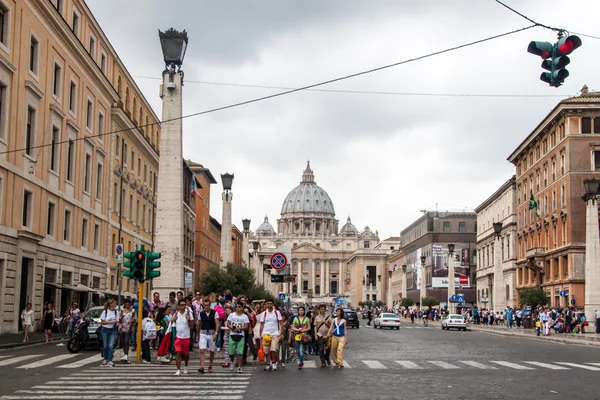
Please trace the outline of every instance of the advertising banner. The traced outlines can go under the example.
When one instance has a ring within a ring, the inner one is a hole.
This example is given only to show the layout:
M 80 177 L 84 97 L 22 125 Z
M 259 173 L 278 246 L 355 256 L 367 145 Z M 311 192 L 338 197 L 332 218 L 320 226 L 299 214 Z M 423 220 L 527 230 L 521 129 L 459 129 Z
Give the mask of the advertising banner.
M 449 252 L 447 243 L 434 243 L 432 246 L 432 287 L 448 287 L 448 270 Z M 454 277 L 456 287 L 470 287 L 470 261 L 471 253 L 469 243 L 455 243 L 455 249 L 453 255 Z
M 438 277 L 433 277 L 432 280 L 432 287 L 439 288 L 446 288 L 448 287 L 449 279 L 446 277 L 442 278 Z M 463 278 L 462 284 L 461 282 L 461 278 L 459 277 L 455 277 L 455 287 L 458 288 L 470 288 L 470 278 L 468 277 Z
M 334 305 L 335 309 L 341 308 L 344 309 L 348 308 L 348 299 L 346 298 L 335 298 L 334 301 Z

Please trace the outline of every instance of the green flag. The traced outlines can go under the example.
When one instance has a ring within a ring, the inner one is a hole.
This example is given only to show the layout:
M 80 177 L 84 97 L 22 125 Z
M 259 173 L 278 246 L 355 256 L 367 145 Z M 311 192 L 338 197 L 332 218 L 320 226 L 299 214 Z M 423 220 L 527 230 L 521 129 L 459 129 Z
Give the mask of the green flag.
M 532 193 L 529 202 L 529 210 L 535 210 L 535 212 L 536 216 L 540 217 L 540 213 L 538 208 L 538 204 L 534 198 L 533 194 Z

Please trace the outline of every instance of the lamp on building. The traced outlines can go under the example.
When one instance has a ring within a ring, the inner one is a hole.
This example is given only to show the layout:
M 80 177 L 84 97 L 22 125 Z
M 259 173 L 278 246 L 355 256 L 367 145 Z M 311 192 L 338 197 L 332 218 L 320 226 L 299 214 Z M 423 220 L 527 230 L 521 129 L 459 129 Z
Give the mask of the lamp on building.
M 402 265 L 402 269 L 403 273 L 406 273 L 407 269 L 407 265 Z
M 493 225 L 494 235 L 495 233 L 496 237 L 499 237 L 501 233 L 503 225 L 502 222 L 494 222 Z
M 587 179 L 583 182 L 585 190 L 585 194 L 582 198 L 586 203 L 586 238 L 585 261 L 585 290 L 584 305 L 585 315 L 588 320 L 596 320 L 595 310 L 600 310 L 600 292 L 598 288 L 600 284 L 600 269 L 599 265 L 600 259 L 600 246 L 598 212 L 598 196 L 600 193 L 600 179 Z
M 451 243 L 448 244 L 448 249 L 450 254 L 453 255 L 455 247 L 455 244 Z
M 183 62 L 187 48 L 188 40 L 187 32 L 184 30 L 181 32 L 171 28 L 164 32 L 159 31 L 159 36 L 165 64 L 168 66 L 173 65 L 181 66 Z
M 448 289 L 447 293 L 448 300 L 447 298 L 448 309 L 450 313 L 454 313 L 454 309 L 453 304 L 451 301 L 452 298 L 455 294 L 454 269 L 454 259 L 453 255 L 455 248 L 455 243 L 449 243 L 448 246 L 449 255 L 448 258 Z
M 257 241 L 253 241 L 252 244 L 253 250 L 256 252 L 258 250 L 259 246 L 259 242 Z
M 381 275 L 378 275 L 378 281 L 381 281 Z
M 497 313 L 504 312 L 506 307 L 506 300 L 504 291 L 504 281 L 502 261 L 502 241 L 501 234 L 503 226 L 502 222 L 493 222 L 493 228 L 495 236 L 494 249 L 494 275 L 493 282 L 492 301 L 491 308 Z

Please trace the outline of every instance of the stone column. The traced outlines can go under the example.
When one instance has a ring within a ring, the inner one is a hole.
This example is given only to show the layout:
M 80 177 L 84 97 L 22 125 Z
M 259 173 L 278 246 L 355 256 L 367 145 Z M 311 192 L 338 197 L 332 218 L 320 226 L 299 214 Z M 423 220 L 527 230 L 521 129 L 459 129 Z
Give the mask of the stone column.
M 506 300 L 504 290 L 504 285 L 502 261 L 502 257 L 501 244 L 502 238 L 500 235 L 494 239 L 494 272 L 493 285 L 492 308 L 496 313 L 503 312 L 506 307 Z
M 585 263 L 585 298 L 584 303 L 585 311 L 585 315 L 590 324 L 595 321 L 595 311 L 600 309 L 600 275 L 600 254 L 598 208 L 597 197 L 595 195 L 583 197 L 586 202 L 586 240 Z
M 402 291 L 401 295 L 401 299 L 403 298 L 407 298 L 407 282 L 406 265 L 403 265 L 402 268 L 402 280 L 401 291 Z
M 175 73 L 164 73 L 161 87 L 162 109 L 162 120 L 167 122 L 162 123 L 160 139 L 160 152 L 158 180 L 156 184 L 157 196 L 157 202 L 155 236 L 155 251 L 161 252 L 161 276 L 153 280 L 153 291 L 158 291 L 163 299 L 168 298 L 168 293 L 172 291 L 184 290 L 184 262 L 183 258 L 184 250 L 184 191 L 183 172 L 182 131 L 182 75 Z
M 323 263 L 325 264 L 324 275 L 324 288 L 323 293 L 328 295 L 329 291 L 330 269 L 330 262 L 332 262 L 328 259 Z
M 302 294 L 302 280 L 303 266 L 303 262 L 304 262 L 301 258 L 299 261 L 299 264 L 297 272 L 297 286 L 298 290 L 297 290 L 300 295 Z
M 220 249 L 221 253 L 221 267 L 225 266 L 229 263 L 233 262 L 232 253 L 232 193 L 226 189 L 222 195 L 223 204 L 222 211 L 221 247 Z
M 314 259 L 311 259 L 309 265 L 309 290 L 312 290 L 314 296 L 315 282 L 315 263 Z
M 453 254 L 449 252 L 448 261 L 448 309 L 450 313 L 455 313 L 455 303 L 451 303 L 450 300 L 453 295 L 455 295 L 454 271 L 454 263 Z
M 248 269 L 250 267 L 250 263 L 249 242 L 249 237 L 250 233 L 249 230 L 244 229 L 243 235 L 242 254 L 242 260 L 245 264 Z

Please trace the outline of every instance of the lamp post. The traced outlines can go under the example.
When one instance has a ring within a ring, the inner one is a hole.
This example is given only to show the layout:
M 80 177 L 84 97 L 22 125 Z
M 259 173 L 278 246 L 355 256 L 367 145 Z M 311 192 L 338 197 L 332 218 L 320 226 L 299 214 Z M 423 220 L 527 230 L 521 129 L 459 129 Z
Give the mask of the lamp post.
M 496 314 L 504 311 L 506 305 L 504 291 L 503 292 L 504 284 L 502 258 L 502 239 L 501 234 L 503 225 L 501 221 L 493 223 L 493 228 L 495 237 L 494 246 L 494 272 L 492 298 L 492 308 Z
M 162 82 L 159 93 L 162 100 L 162 121 L 161 125 L 159 169 L 156 191 L 157 200 L 155 226 L 155 249 L 162 253 L 161 261 L 162 265 L 160 277 L 153 279 L 154 290 L 159 292 L 165 298 L 170 291 L 182 290 L 184 286 L 184 226 L 183 219 L 185 214 L 184 205 L 184 185 L 182 143 L 182 99 L 183 73 L 182 66 L 187 47 L 188 37 L 185 30 L 180 32 L 172 28 L 164 32 L 158 31 L 165 65 L 165 69 L 162 73 Z
M 449 255 L 448 258 L 448 313 L 455 313 L 454 307 L 454 303 L 450 301 L 455 294 L 454 270 L 454 259 L 453 255 L 455 247 L 455 244 L 451 243 L 448 246 Z
M 392 270 L 388 270 L 388 286 L 386 299 L 386 303 L 387 307 L 391 309 L 393 308 L 392 299 Z
M 263 287 L 265 283 L 264 280 L 264 267 L 263 269 L 264 256 L 265 255 L 261 254 L 259 256 L 259 271 L 261 278 L 259 283 L 263 284 Z
M 403 298 L 407 298 L 407 274 L 407 265 L 402 265 L 402 274 L 403 272 L 402 279 L 402 294 L 401 299 Z
M 250 226 L 251 220 L 249 219 L 244 219 L 242 220 L 243 228 L 243 236 L 242 253 L 243 257 L 242 261 L 246 264 L 246 267 L 250 267 L 249 241 L 250 231 Z
M 599 264 L 600 260 L 599 226 L 598 215 L 598 196 L 600 193 L 600 179 L 586 179 L 584 182 L 585 194 L 582 199 L 586 202 L 586 239 L 585 262 L 585 288 L 584 309 L 587 320 L 596 320 L 595 310 L 600 310 L 600 290 L 598 290 L 600 283 L 600 268 Z
M 423 310 L 423 306 L 422 301 L 424 300 L 422 299 L 426 297 L 426 288 L 425 273 L 425 269 L 424 271 L 426 260 L 426 255 L 425 257 L 424 255 L 420 257 L 421 265 L 421 278 L 420 297 L 420 301 L 419 305 L 421 310 Z
M 224 173 L 226 174 L 221 174 L 221 178 L 223 187 L 222 199 L 223 203 L 222 210 L 221 250 L 221 267 L 225 266 L 233 261 L 232 254 L 232 198 L 233 196 L 231 190 L 234 177 L 234 174 Z

